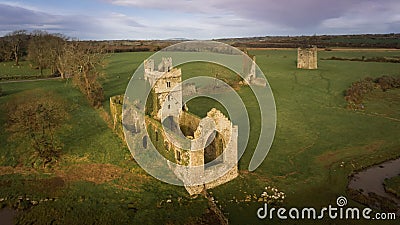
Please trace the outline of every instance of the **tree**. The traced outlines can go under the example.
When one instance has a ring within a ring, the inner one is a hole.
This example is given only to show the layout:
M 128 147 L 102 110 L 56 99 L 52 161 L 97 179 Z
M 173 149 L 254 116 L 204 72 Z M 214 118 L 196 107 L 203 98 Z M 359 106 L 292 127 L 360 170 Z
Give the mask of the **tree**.
M 95 107 L 100 107 L 104 98 L 104 93 L 101 85 L 98 80 L 101 74 L 99 69 L 104 66 L 104 60 L 106 56 L 104 46 L 85 46 L 81 43 L 76 41 L 71 41 L 64 47 L 64 54 L 60 64 L 64 66 L 64 73 L 72 75 L 74 84 L 76 85 L 87 98 L 91 105 Z
M 20 57 L 22 57 L 25 53 L 27 45 L 29 38 L 29 36 L 25 30 L 17 30 L 6 35 L 4 38 L 6 41 L 8 46 L 7 47 L 8 51 L 11 53 L 10 58 L 14 60 L 15 61 L 15 65 L 19 66 Z
M 59 71 L 58 65 L 58 61 L 63 54 L 64 48 L 64 44 L 66 39 L 63 35 L 59 34 L 50 34 L 44 31 L 34 31 L 28 46 L 28 57 L 30 61 L 38 66 L 40 70 L 40 74 L 43 75 L 43 69 L 50 68 L 53 75 Z
M 47 49 L 47 57 L 48 65 L 47 65 L 51 70 L 52 74 L 56 74 L 56 73 L 60 74 L 62 78 L 65 78 L 63 71 L 63 68 L 60 62 L 65 53 L 66 43 L 68 39 L 67 37 L 61 34 L 47 34 L 45 37 Z
M 66 78 L 65 73 L 65 66 L 66 68 L 65 61 L 63 59 L 66 54 L 67 44 L 68 38 L 65 36 L 61 34 L 54 34 L 49 38 L 50 46 L 50 50 L 49 54 L 51 59 L 52 59 L 53 65 L 52 63 L 51 67 L 53 74 L 56 72 L 60 74 L 61 78 Z
M 65 59 L 63 59 L 68 38 L 61 34 L 50 34 L 44 31 L 34 31 L 28 47 L 28 57 L 31 62 L 38 66 L 40 70 L 41 75 L 43 75 L 43 69 L 50 68 L 52 74 L 60 74 L 62 78 L 65 78 L 64 74 L 65 66 L 63 63 Z
M 46 47 L 45 45 L 46 41 L 44 38 L 44 34 L 40 32 L 41 33 L 37 32 L 32 37 L 29 43 L 28 50 L 28 59 L 33 63 L 37 65 L 40 71 L 40 75 L 43 75 L 43 69 L 46 68 Z
M 43 69 L 47 68 L 49 64 L 48 53 L 48 49 L 46 37 L 49 33 L 42 31 L 34 31 L 28 46 L 28 58 L 33 64 L 37 65 L 40 71 L 40 74 L 43 75 Z
M 11 134 L 10 139 L 27 139 L 29 140 L 34 151 L 34 160 L 32 164 L 37 163 L 40 159 L 44 168 L 48 163 L 56 161 L 60 156 L 62 145 L 57 136 L 57 132 L 64 124 L 69 115 L 67 111 L 66 105 L 62 99 L 54 92 L 47 92 L 39 89 L 22 92 L 16 96 L 7 104 L 8 120 L 6 127 Z
M 0 39 L 0 62 L 7 61 L 11 59 L 12 58 L 11 49 L 11 48 L 6 38 L 2 37 Z

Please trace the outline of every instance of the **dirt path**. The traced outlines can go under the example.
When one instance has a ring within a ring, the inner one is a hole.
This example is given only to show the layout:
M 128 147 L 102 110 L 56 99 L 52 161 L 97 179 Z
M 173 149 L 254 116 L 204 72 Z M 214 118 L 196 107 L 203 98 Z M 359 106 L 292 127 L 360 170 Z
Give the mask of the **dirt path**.
M 0 85 L 2 83 L 14 83 L 29 82 L 41 81 L 48 80 L 57 80 L 62 78 L 60 77 L 51 77 L 49 78 L 45 78 L 35 79 L 19 80 L 12 80 L 0 81 Z

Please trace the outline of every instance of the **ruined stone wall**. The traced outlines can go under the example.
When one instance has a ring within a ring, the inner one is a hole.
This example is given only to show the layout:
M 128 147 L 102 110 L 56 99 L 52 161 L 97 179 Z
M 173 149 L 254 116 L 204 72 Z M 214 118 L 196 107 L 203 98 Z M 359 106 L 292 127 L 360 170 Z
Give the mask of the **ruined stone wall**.
M 150 117 L 146 117 L 146 123 L 147 131 L 151 140 L 156 148 L 160 153 L 162 155 L 169 160 L 178 164 L 185 165 L 189 165 L 190 154 L 188 150 L 184 150 L 179 148 L 175 146 L 169 142 L 160 122 L 155 119 Z M 201 119 L 195 115 L 188 112 L 183 111 L 180 115 L 179 120 L 179 124 L 180 128 L 185 136 L 193 137 L 193 134 L 199 125 Z M 203 157 L 203 155 L 200 156 Z
M 245 78 L 245 82 L 246 80 L 247 84 L 253 84 L 251 85 L 261 86 L 265 87 L 267 83 L 266 84 L 266 80 L 259 77 L 257 77 L 256 62 L 256 56 L 253 56 L 252 59 L 250 68 L 248 73 L 246 77 Z
M 221 112 L 218 110 L 214 108 L 207 113 L 207 117 L 208 117 L 214 120 L 216 127 L 215 126 L 216 130 L 225 138 L 223 138 L 225 142 L 229 141 L 231 137 L 232 125 L 231 121 Z M 223 143 L 226 144 L 228 143 Z
M 184 111 L 180 114 L 179 122 L 180 128 L 181 126 L 181 130 L 185 136 L 189 136 L 194 137 L 194 133 L 199 125 L 200 121 L 200 118 L 197 116 L 188 112 Z
M 163 57 L 160 64 L 158 66 L 158 71 L 165 72 L 169 72 L 172 67 L 172 58 L 170 57 Z
M 152 118 L 148 117 L 146 117 L 146 126 L 147 132 L 152 143 L 159 153 L 172 162 L 175 162 L 176 156 L 176 151 L 178 150 L 172 143 L 168 142 L 168 140 L 165 134 L 161 124 L 160 122 Z M 182 154 L 182 158 L 184 158 L 183 155 L 183 151 Z
M 196 151 L 190 151 L 189 165 L 194 166 L 198 166 L 205 165 L 205 151 L 207 142 L 206 141 L 214 131 L 213 127 L 215 124 L 215 129 L 222 139 L 223 147 L 222 158 L 221 162 L 213 165 L 212 164 L 205 168 L 205 166 L 193 169 L 189 175 L 188 173 L 189 180 L 194 181 L 200 177 L 208 177 L 214 173 L 224 173 L 222 177 L 214 181 L 204 184 L 204 187 L 197 185 L 192 186 L 185 183 L 185 187 L 188 192 L 192 194 L 197 194 L 202 191 L 202 188 L 212 188 L 236 178 L 238 175 L 237 160 L 238 142 L 237 144 L 238 136 L 238 127 L 233 125 L 231 121 L 222 113 L 214 108 L 207 113 L 207 117 L 202 119 L 197 129 L 194 134 L 194 139 L 191 144 L 191 150 L 198 150 Z M 211 146 L 216 150 L 218 150 L 218 146 Z M 211 142 L 212 145 L 219 143 L 217 142 Z
M 111 97 L 110 98 L 110 109 L 111 115 L 113 122 L 113 129 L 123 140 L 124 138 L 124 136 L 122 124 L 122 110 L 124 95 L 119 95 Z
M 218 186 L 228 182 L 234 179 L 239 175 L 238 168 L 239 167 L 235 166 L 225 174 L 218 179 L 212 182 L 205 184 L 206 189 L 211 189 Z
M 227 182 L 237 177 L 238 173 L 237 162 L 237 153 L 238 127 L 233 125 L 231 121 L 222 113 L 214 108 L 207 113 L 207 117 L 202 119 L 195 115 L 183 110 L 182 99 L 182 83 L 181 69 L 172 68 L 172 58 L 163 58 L 156 71 L 153 60 L 148 60 L 144 62 L 145 66 L 145 78 L 153 87 L 150 100 L 146 103 L 146 107 L 150 107 L 152 109 L 146 109 L 147 118 L 144 118 L 148 134 L 151 141 L 161 155 L 172 162 L 182 165 L 197 166 L 194 168 L 185 168 L 177 167 L 174 172 L 184 183 L 186 188 L 190 194 L 198 194 L 205 188 L 211 188 Z M 173 131 L 178 124 L 184 136 L 190 139 L 190 149 L 181 149 L 174 145 L 176 139 L 183 138 L 178 135 L 167 135 L 173 140 L 169 140 L 162 125 L 170 125 L 170 129 Z M 202 180 L 207 173 L 214 173 L 212 172 L 224 174 L 220 179 L 206 184 Z M 255 57 L 249 75 L 250 82 L 257 79 L 256 74 Z M 189 85 L 186 94 L 189 94 L 197 92 L 195 85 Z M 218 157 L 219 162 L 215 162 L 205 165 L 205 157 L 210 162 Z M 180 121 L 175 121 L 178 117 Z M 207 143 L 208 139 L 212 143 Z M 213 136 L 216 131 L 217 135 Z
M 297 68 L 306 69 L 317 69 L 317 47 L 313 46 L 315 47 L 309 48 L 298 48 L 298 49 Z

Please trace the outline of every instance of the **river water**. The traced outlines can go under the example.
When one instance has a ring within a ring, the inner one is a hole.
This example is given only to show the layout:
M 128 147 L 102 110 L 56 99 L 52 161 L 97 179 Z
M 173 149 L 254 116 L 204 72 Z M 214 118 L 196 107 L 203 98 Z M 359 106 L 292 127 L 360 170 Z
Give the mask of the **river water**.
M 400 208 L 400 200 L 393 195 L 386 192 L 385 191 L 383 183 L 386 178 L 391 178 L 400 175 L 400 158 L 397 159 L 388 161 L 378 165 L 373 166 L 361 171 L 354 174 L 349 183 L 349 188 L 356 190 L 363 190 L 363 194 L 368 195 L 369 192 L 372 192 L 376 194 L 386 198 L 391 199 L 397 203 Z

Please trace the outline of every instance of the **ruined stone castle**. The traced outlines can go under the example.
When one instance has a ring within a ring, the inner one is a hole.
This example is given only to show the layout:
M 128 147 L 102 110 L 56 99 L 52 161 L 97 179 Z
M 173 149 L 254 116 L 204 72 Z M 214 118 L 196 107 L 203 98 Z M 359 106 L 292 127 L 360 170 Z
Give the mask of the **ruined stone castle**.
M 298 48 L 297 67 L 297 68 L 306 69 L 317 69 L 317 47 L 315 46 L 310 47 L 312 48 Z
M 181 69 L 172 67 L 172 58 L 162 58 L 161 62 L 156 69 L 154 60 L 150 59 L 144 61 L 144 79 L 153 87 L 150 98 L 151 104 L 148 104 L 151 108 L 147 110 L 146 125 L 151 140 L 159 152 L 167 159 L 179 165 L 192 166 L 197 168 L 193 170 L 180 170 L 171 168 L 178 178 L 182 180 L 187 190 L 190 194 L 198 194 L 205 189 L 212 188 L 236 178 L 238 174 L 237 160 L 238 156 L 237 142 L 238 138 L 238 127 L 231 122 L 225 115 L 218 110 L 213 108 L 207 114 L 206 118 L 200 118 L 188 112 L 186 107 L 182 102 L 182 98 L 183 94 L 181 82 L 182 82 Z M 161 125 L 171 131 L 180 131 L 184 136 L 190 140 L 190 144 L 189 149 L 184 149 L 170 142 L 171 137 L 167 136 L 166 132 Z M 222 176 L 215 180 L 198 185 L 206 177 L 220 172 Z M 192 86 L 191 92 L 194 91 Z

